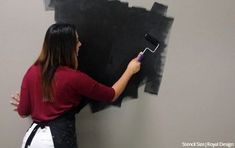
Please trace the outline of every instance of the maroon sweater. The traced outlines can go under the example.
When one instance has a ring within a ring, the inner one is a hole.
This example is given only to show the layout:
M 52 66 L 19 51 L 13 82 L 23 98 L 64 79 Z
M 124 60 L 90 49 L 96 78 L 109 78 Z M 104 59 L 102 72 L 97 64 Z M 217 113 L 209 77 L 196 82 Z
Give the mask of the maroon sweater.
M 29 68 L 24 77 L 21 88 L 20 98 L 20 102 L 18 108 L 18 113 L 22 116 L 26 116 L 30 115 L 34 121 L 48 121 L 56 118 L 61 115 L 65 112 L 78 105 L 79 105 L 82 95 L 98 101 L 103 101 L 110 102 L 113 98 L 115 94 L 114 89 L 101 84 L 94 80 L 90 77 L 82 72 L 71 69 L 67 67 L 59 67 L 56 71 L 54 77 L 54 84 L 53 88 L 54 92 L 54 102 L 47 102 L 43 101 L 41 85 L 41 77 L 40 66 L 34 65 Z

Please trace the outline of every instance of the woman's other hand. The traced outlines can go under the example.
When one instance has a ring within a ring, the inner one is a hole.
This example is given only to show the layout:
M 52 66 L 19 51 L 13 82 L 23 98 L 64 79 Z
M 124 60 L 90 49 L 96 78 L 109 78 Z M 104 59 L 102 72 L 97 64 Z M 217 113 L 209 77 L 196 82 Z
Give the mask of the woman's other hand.
M 20 95 L 17 91 L 16 94 L 12 95 L 11 96 L 12 101 L 11 99 L 10 104 L 15 108 L 12 110 L 17 111 L 17 110 L 19 103 L 20 99 Z

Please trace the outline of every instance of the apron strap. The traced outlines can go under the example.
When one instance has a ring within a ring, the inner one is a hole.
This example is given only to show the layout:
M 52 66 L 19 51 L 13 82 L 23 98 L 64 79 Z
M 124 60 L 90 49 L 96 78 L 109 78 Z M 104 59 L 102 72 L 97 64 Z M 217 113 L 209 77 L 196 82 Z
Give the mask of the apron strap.
M 25 147 L 26 148 L 29 146 L 30 146 L 31 142 L 32 142 L 33 138 L 35 135 L 38 129 L 41 128 L 43 129 L 45 127 L 45 123 L 43 123 L 33 122 L 37 124 L 32 131 L 29 136 L 26 142 Z

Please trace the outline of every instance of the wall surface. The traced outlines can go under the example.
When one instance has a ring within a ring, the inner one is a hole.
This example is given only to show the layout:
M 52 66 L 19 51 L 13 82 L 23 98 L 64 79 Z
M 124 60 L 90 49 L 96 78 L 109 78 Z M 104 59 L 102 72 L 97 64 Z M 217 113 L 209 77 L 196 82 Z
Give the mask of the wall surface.
M 234 111 L 235 97 L 234 93 L 235 87 L 235 15 L 235 0 L 159 0 L 158 2 L 168 5 L 168 15 L 173 16 L 175 20 L 171 31 L 164 72 L 162 81 L 160 91 L 158 96 L 143 93 L 143 87 L 139 91 L 139 99 L 135 100 L 126 101 L 121 108 L 109 108 L 96 114 L 91 114 L 89 108 L 85 108 L 77 117 L 78 137 L 80 148 L 178 148 L 183 147 L 183 144 L 190 143 L 202 144 L 206 142 L 213 144 L 220 142 L 226 144 L 231 147 L 235 144 L 235 120 Z M 0 7 L 0 16 L 1 20 L 0 27 L 0 102 L 1 106 L 0 113 L 0 147 L 13 148 L 20 147 L 21 141 L 24 134 L 31 122 L 30 119 L 20 119 L 9 104 L 10 96 L 15 90 L 19 90 L 22 77 L 27 69 L 37 57 L 41 48 L 45 32 L 48 26 L 54 22 L 54 16 L 53 11 L 45 11 L 43 1 L 34 1 L 30 0 L 20 1 L 7 0 L 9 1 L 2 1 Z M 128 0 L 131 6 L 138 6 L 150 8 L 154 1 L 152 0 Z

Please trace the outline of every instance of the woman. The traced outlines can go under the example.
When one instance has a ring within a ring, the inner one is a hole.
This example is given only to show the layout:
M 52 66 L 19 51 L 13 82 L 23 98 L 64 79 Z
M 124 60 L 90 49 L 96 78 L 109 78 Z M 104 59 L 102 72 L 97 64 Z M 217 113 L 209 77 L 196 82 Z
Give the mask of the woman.
M 26 148 L 30 145 L 30 148 L 46 148 L 50 147 L 61 148 L 77 148 L 75 128 L 75 111 L 79 105 L 82 97 L 83 96 L 99 101 L 104 101 L 111 102 L 116 100 L 123 91 L 132 75 L 136 73 L 140 70 L 140 64 L 136 58 L 130 61 L 125 71 L 117 82 L 111 87 L 109 87 L 99 83 L 77 69 L 78 65 L 77 56 L 80 45 L 81 46 L 75 26 L 68 24 L 54 24 L 47 30 L 42 50 L 36 62 L 29 68 L 24 77 L 22 83 L 20 96 L 12 97 L 15 101 L 11 104 L 17 107 L 16 108 L 20 116 L 25 117 L 31 115 L 33 122 L 31 126 L 25 135 L 23 141 L 22 148 Z

